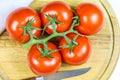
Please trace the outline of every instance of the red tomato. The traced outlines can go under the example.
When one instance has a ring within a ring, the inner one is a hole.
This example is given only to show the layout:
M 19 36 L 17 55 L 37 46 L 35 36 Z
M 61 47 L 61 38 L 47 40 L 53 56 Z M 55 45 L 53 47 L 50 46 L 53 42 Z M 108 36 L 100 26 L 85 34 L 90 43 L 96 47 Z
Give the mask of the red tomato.
M 72 65 L 79 65 L 85 63 L 88 59 L 91 53 L 91 46 L 90 42 L 88 38 L 84 36 L 78 36 L 76 40 L 76 43 L 77 41 L 78 45 L 74 46 L 72 50 L 72 51 L 71 53 L 69 48 L 61 48 L 61 51 L 60 49 L 62 57 L 64 62 L 65 62 Z M 63 46 L 67 44 L 66 40 L 63 38 L 62 38 L 59 43 L 59 46 Z M 73 33 L 71 33 L 67 35 L 70 40 L 71 38 L 71 40 L 77 35 Z
M 58 1 L 54 1 L 54 2 L 49 3 L 42 8 L 40 13 L 41 17 L 41 19 L 44 27 L 49 21 L 49 19 L 44 15 L 46 14 L 52 17 L 55 15 L 56 15 L 56 19 L 60 22 L 62 23 L 60 25 L 59 23 L 56 27 L 56 31 L 59 32 L 64 32 L 68 30 L 70 28 L 72 21 L 73 14 L 71 9 L 70 6 L 69 6 L 66 4 L 62 2 Z M 51 25 L 50 25 L 46 28 L 46 32 L 49 34 L 52 34 L 52 29 L 53 29 Z
M 81 4 L 77 6 L 75 10 L 76 10 L 76 12 L 80 19 L 80 25 L 76 27 L 76 30 L 80 33 L 86 35 L 91 35 L 96 33 L 101 30 L 101 29 L 103 25 L 104 20 L 104 16 L 101 10 L 100 11 L 100 7 L 99 9 L 96 5 L 89 3 L 83 3 L 85 4 Z
M 24 43 L 28 41 L 30 39 L 28 34 L 25 36 L 23 36 L 23 32 L 24 32 L 22 28 L 19 27 L 23 26 L 27 26 L 26 25 L 30 19 L 32 19 L 33 17 L 34 21 L 32 25 L 33 26 L 37 28 L 40 28 L 41 26 L 41 21 L 39 16 L 36 11 L 30 8 L 24 7 L 21 8 L 19 8 L 10 13 L 7 18 L 6 23 L 6 28 L 8 33 L 10 37 L 19 42 Z M 32 32 L 35 36 L 39 36 L 40 34 L 40 30 L 33 30 Z
M 61 65 L 61 56 L 59 52 L 54 52 L 49 55 L 53 57 L 54 58 L 43 57 L 39 57 L 41 56 L 41 52 L 37 49 L 36 45 L 33 45 L 30 50 L 27 58 L 27 61 L 31 69 L 35 74 L 43 76 L 46 75 L 50 75 L 54 73 L 58 70 Z M 48 43 L 48 49 L 51 50 L 56 50 L 57 48 L 53 43 L 49 42 Z M 41 48 L 44 46 L 40 45 Z

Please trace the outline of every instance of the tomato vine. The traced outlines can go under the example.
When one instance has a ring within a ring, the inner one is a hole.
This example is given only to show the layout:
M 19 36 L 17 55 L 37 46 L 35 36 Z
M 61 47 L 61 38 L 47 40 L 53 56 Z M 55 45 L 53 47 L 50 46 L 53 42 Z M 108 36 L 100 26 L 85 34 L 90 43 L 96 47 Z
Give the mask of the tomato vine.
M 77 36 L 72 40 L 69 39 L 66 35 L 70 33 L 75 33 L 79 35 L 80 35 L 75 29 L 74 31 L 74 27 L 78 25 L 79 25 L 79 17 L 77 16 L 73 17 L 73 20 L 72 25 L 71 25 L 69 30 L 65 32 L 59 33 L 56 31 L 56 27 L 54 27 L 58 24 L 62 24 L 62 23 L 56 20 L 56 16 L 55 14 L 53 18 L 46 14 L 45 15 L 50 21 L 46 24 L 44 30 L 43 28 L 42 36 L 44 33 L 45 28 L 49 25 L 52 25 L 53 29 L 53 33 L 50 35 L 44 38 L 40 39 L 36 39 L 32 33 L 32 30 L 36 29 L 37 30 L 41 30 L 37 28 L 32 28 L 31 25 L 34 20 L 32 19 L 29 21 L 26 27 L 20 27 L 24 30 L 24 34 L 28 33 L 30 36 L 30 40 L 22 46 L 25 47 L 27 47 L 34 44 L 42 44 L 44 47 L 44 49 L 42 49 L 39 47 L 37 47 L 38 49 L 42 54 L 41 56 L 43 57 L 44 56 L 50 57 L 49 54 L 53 52 L 57 51 L 59 50 L 48 50 L 47 42 L 51 39 L 59 36 L 60 37 L 64 37 L 68 44 L 63 46 L 58 46 L 64 48 L 68 48 L 69 46 L 71 52 L 73 48 L 73 47 L 77 45 L 77 41 L 76 43 L 75 41 L 77 37 Z

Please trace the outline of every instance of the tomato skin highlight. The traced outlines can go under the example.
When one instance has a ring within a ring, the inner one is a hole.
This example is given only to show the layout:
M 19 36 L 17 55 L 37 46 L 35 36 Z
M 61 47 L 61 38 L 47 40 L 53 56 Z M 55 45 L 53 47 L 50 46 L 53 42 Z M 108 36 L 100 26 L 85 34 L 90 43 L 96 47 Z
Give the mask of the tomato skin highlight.
M 37 45 L 33 45 L 31 48 L 27 57 L 27 61 L 29 66 L 34 73 L 38 75 L 44 76 L 51 75 L 57 71 L 60 67 L 62 62 L 61 60 L 61 56 L 59 52 L 55 52 L 50 54 L 50 56 L 54 57 L 52 58 L 44 57 L 40 57 L 41 53 L 40 50 L 39 52 L 36 46 Z M 48 43 L 48 49 L 51 50 L 56 50 L 57 48 L 53 43 L 49 42 Z M 41 48 L 44 46 L 40 45 Z
M 102 29 L 104 21 L 104 17 L 103 13 L 98 6 L 95 5 L 90 3 L 85 3 L 78 5 L 75 10 L 80 19 L 80 25 L 75 28 L 79 33 L 86 35 L 90 35 L 94 34 L 98 32 Z
M 60 32 L 64 32 L 68 30 L 70 27 L 72 22 L 73 14 L 71 9 L 70 6 L 69 6 L 66 4 L 62 2 L 58 1 L 53 1 L 55 2 L 51 2 L 46 5 L 41 9 L 40 14 L 43 25 L 44 27 L 49 21 L 49 19 L 44 15 L 46 14 L 52 17 L 54 17 L 54 15 L 56 15 L 56 19 L 60 22 L 62 23 L 60 25 L 59 23 L 56 27 L 56 31 L 60 33 Z M 48 34 L 52 34 L 52 27 L 50 24 L 46 29 L 46 31 Z
M 41 26 L 41 21 L 39 16 L 36 11 L 31 8 L 27 7 L 21 7 L 23 8 L 19 8 L 15 10 L 9 14 L 6 20 L 6 28 L 8 33 L 11 38 L 21 43 L 25 43 L 25 42 L 29 41 L 30 37 L 29 34 L 26 34 L 26 36 L 23 35 L 24 32 L 22 28 L 19 27 L 24 26 L 28 25 L 27 24 L 30 20 L 31 19 L 32 19 L 33 17 L 34 21 L 32 24 L 33 27 L 40 28 Z M 35 36 L 39 36 L 41 32 L 40 30 L 33 30 L 32 32 Z
M 76 42 L 79 44 L 75 46 L 74 47 L 71 53 L 70 54 L 70 49 L 68 48 L 61 48 L 61 51 L 60 49 L 62 57 L 64 62 L 72 65 L 80 65 L 86 62 L 88 59 L 91 53 L 91 46 L 90 42 L 88 38 L 84 36 L 78 36 L 78 39 L 77 37 Z M 59 46 L 62 46 L 67 44 L 66 40 L 63 38 L 62 38 L 59 43 Z M 71 39 L 72 40 L 75 36 L 77 34 L 71 33 L 67 35 L 69 39 Z

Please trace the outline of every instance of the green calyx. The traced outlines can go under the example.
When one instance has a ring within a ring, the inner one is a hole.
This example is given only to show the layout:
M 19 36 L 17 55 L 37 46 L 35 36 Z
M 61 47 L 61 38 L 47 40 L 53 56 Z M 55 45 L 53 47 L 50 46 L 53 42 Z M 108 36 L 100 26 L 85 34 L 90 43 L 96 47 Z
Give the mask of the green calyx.
M 45 25 L 43 30 L 42 35 L 44 35 L 45 29 L 50 25 L 54 26 L 53 27 L 53 33 L 56 33 L 56 25 L 61 24 L 61 22 L 60 22 L 56 19 L 56 15 L 55 14 L 53 18 L 49 16 L 46 14 L 45 15 L 49 20 L 49 22 Z
M 46 48 L 42 49 L 37 43 L 37 49 L 42 53 L 40 57 L 42 57 L 46 56 L 50 58 L 54 58 L 51 56 L 50 57 L 50 53 L 57 52 L 59 50 L 48 50 L 47 44 L 43 44 L 46 45 L 44 47 Z
M 67 44 L 62 46 L 58 46 L 61 48 L 69 48 L 70 49 L 70 53 L 71 53 L 74 47 L 78 45 L 78 42 L 77 44 L 76 40 L 79 35 L 77 35 L 71 40 L 66 36 L 64 36 L 65 40 L 66 40 Z
M 49 22 L 45 25 L 43 29 L 41 29 L 35 28 L 31 26 L 34 21 L 33 19 L 30 20 L 26 26 L 24 26 L 20 27 L 24 30 L 24 35 L 26 35 L 28 33 L 30 36 L 30 40 L 22 46 L 25 47 L 27 47 L 31 45 L 35 44 L 39 45 L 37 44 L 41 44 L 45 47 L 42 49 L 41 47 L 37 46 L 38 50 L 42 53 L 40 57 L 42 57 L 46 56 L 50 58 L 52 58 L 52 56 L 50 56 L 51 53 L 59 51 L 57 50 L 48 50 L 48 47 L 47 42 L 51 39 L 59 36 L 60 37 L 64 37 L 68 44 L 61 46 L 58 47 L 65 48 L 70 48 L 70 52 L 72 52 L 74 46 L 78 45 L 77 41 L 76 43 L 77 36 L 78 38 L 79 33 L 75 30 L 74 29 L 75 26 L 79 25 L 80 21 L 79 23 L 79 17 L 77 16 L 74 17 L 73 20 L 72 24 L 70 28 L 70 29 L 65 32 L 60 33 L 56 32 L 56 26 L 59 24 L 61 24 L 61 22 L 57 21 L 56 16 L 55 14 L 53 18 L 46 14 L 45 15 L 49 20 Z M 32 30 L 43 30 L 42 33 L 43 36 L 44 34 L 44 32 L 47 26 L 48 26 L 51 25 L 53 29 L 53 33 L 50 35 L 44 38 L 40 39 L 34 38 L 36 37 L 32 34 Z M 76 36 L 71 40 L 66 36 L 68 34 L 71 33 L 75 33 L 78 35 Z
M 27 32 L 30 36 L 30 39 L 36 38 L 36 36 L 32 34 L 32 30 L 41 30 L 41 29 L 33 27 L 32 24 L 34 21 L 33 17 L 31 20 L 30 18 L 30 20 L 27 24 L 26 26 L 21 26 L 21 28 L 22 28 L 24 32 L 23 35 L 26 36 Z

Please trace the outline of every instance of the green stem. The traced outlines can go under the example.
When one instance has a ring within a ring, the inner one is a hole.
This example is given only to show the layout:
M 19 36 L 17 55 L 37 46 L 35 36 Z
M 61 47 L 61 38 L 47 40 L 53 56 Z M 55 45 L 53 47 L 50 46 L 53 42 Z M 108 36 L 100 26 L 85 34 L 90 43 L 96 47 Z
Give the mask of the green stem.
M 70 29 L 68 31 L 61 33 L 57 33 L 56 31 L 52 34 L 45 38 L 41 39 L 36 39 L 32 38 L 32 35 L 31 37 L 32 39 L 28 42 L 23 45 L 23 47 L 27 47 L 34 44 L 42 44 L 46 42 L 55 37 L 60 36 L 58 37 L 63 37 L 63 34 L 65 36 L 67 34 L 72 32 L 78 34 L 80 34 L 78 32 L 74 30 L 74 25 L 76 24 L 77 20 L 73 20 L 73 22 Z M 30 31 L 29 33 L 31 34 Z M 55 25 L 54 24 L 54 26 L 55 26 Z
M 68 42 L 68 46 L 69 44 L 71 51 L 74 45 L 70 43 L 72 42 L 71 41 L 66 35 L 70 33 L 75 33 L 79 35 L 79 33 L 78 32 L 74 30 L 74 27 L 78 25 L 79 23 L 78 17 L 74 17 L 72 24 L 69 30 L 65 32 L 60 33 L 56 32 L 56 25 L 61 23 L 62 22 L 58 22 L 56 19 L 56 16 L 54 16 L 54 18 L 49 17 L 51 16 L 46 15 L 46 17 L 51 21 L 49 22 L 48 23 L 46 26 L 52 25 L 53 29 L 53 33 L 45 38 L 39 39 L 35 39 L 33 33 L 32 35 L 32 30 L 35 29 L 31 27 L 31 25 L 33 21 L 33 19 L 29 22 L 28 23 L 26 28 L 21 27 L 25 30 L 24 31 L 26 35 L 26 31 L 30 36 L 30 41 L 29 41 L 23 45 L 23 47 L 27 47 L 34 44 L 42 44 L 44 47 L 43 51 L 41 48 L 40 50 L 39 48 L 40 52 L 42 50 L 42 54 L 44 54 L 41 56 L 46 56 L 51 57 L 49 56 L 50 52 L 55 52 L 53 51 L 49 51 L 48 48 L 47 42 L 51 39 L 55 37 L 59 37 L 57 36 L 62 37 L 66 38 L 64 39 Z M 44 35 L 44 30 L 43 33 Z

